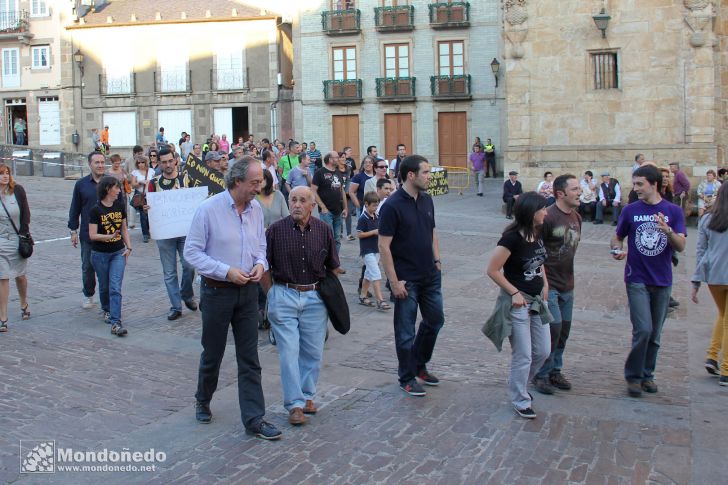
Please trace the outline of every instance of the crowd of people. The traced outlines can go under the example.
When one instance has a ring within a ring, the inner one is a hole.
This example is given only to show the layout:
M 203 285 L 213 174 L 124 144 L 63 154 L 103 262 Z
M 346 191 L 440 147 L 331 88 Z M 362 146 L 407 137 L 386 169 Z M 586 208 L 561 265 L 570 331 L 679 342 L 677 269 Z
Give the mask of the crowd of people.
M 93 308 L 97 282 L 103 318 L 114 336 L 128 335 L 121 316 L 124 268 L 133 251 L 128 219 L 133 212 L 140 218 L 144 242 L 150 241 L 147 193 L 190 188 L 191 176 L 184 166 L 204 163 L 210 173 L 221 173 L 225 184 L 198 207 L 186 236 L 156 240 L 170 306 L 167 319 L 177 320 L 184 308 L 202 314 L 202 344 L 196 396 L 196 419 L 203 424 L 212 421 L 211 406 L 230 325 L 235 339 L 241 419 L 248 433 L 264 439 L 279 439 L 282 432 L 266 420 L 257 348 L 258 330 L 266 320 L 277 343 L 284 403 L 291 425 L 303 425 L 317 410 L 315 399 L 328 320 L 335 300 L 321 288 L 325 280 L 345 273 L 338 258 L 349 214 L 356 218 L 346 235 L 358 240 L 362 264 L 357 303 L 385 312 L 392 309 L 399 387 L 410 396 L 426 396 L 425 386 L 437 386 L 440 380 L 427 368 L 444 321 L 440 251 L 435 222 L 435 203 L 426 192 L 431 178 L 431 164 L 421 155 L 408 155 L 403 144 L 390 162 L 378 156 L 377 146 L 369 146 L 358 169 L 350 147 L 321 154 L 313 142 L 306 148 L 293 139 L 285 145 L 251 137 L 228 147 L 226 137 L 212 137 L 203 145 L 190 142 L 185 133 L 179 141 L 186 158 L 164 139 L 163 128 L 150 148 L 135 147 L 130 174 L 117 154 L 107 157 L 99 150 L 88 154 L 89 174 L 75 183 L 68 221 L 73 247 L 80 245 L 84 309 Z M 508 385 L 512 405 L 519 417 L 536 418 L 529 386 L 544 395 L 572 389 L 563 369 L 565 348 L 571 331 L 575 287 L 574 262 L 586 213 L 600 219 L 611 208 L 616 228 L 609 249 L 614 260 L 625 260 L 625 283 L 632 329 L 632 346 L 623 368 L 627 391 L 633 397 L 658 392 L 655 375 L 661 331 L 670 304 L 673 256 L 685 249 L 687 233 L 683 208 L 673 202 L 690 189 L 670 164 L 676 183 L 671 185 L 669 175 L 638 155 L 635 159 L 629 203 L 622 207 L 620 183 L 604 172 L 599 187 L 588 170 L 582 180 L 571 174 L 546 173 L 537 190 L 524 192 L 514 170 L 503 184 L 507 215 L 513 222 L 504 230 L 485 271 L 501 290 L 482 332 L 500 349 L 507 338 L 513 354 Z M 708 178 L 698 191 L 703 200 L 692 299 L 697 303 L 700 284 L 706 282 L 719 310 L 705 364 L 707 370 L 728 386 L 728 360 L 719 356 L 728 346 L 728 270 L 722 262 L 728 249 L 728 197 L 723 170 Z M 18 255 L 18 237 L 29 232 L 30 212 L 25 194 L 5 166 L 0 166 L 0 198 L 5 210 L 0 219 L 0 261 L 0 331 L 6 331 L 9 278 L 17 280 L 23 319 L 29 318 L 24 259 Z M 196 272 L 200 275 L 199 305 L 192 288 Z M 388 302 L 383 293 L 384 285 L 392 292 Z

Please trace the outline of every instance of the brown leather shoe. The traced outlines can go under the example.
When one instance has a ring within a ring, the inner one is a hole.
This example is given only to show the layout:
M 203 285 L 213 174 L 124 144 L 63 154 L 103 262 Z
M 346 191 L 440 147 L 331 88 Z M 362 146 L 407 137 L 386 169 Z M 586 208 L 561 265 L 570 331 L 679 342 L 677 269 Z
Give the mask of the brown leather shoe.
M 305 405 L 303 409 L 303 413 L 306 414 L 315 414 L 317 413 L 317 409 L 313 401 L 314 400 L 306 400 Z
M 303 425 L 306 421 L 302 408 L 297 407 L 290 410 L 289 415 L 289 423 L 293 425 Z

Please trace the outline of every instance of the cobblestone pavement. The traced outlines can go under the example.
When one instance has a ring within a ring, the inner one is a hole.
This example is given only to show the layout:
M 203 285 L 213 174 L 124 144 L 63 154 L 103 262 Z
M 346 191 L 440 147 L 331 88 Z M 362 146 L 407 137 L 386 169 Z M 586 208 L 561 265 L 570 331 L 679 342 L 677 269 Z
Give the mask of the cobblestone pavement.
M 485 198 L 453 194 L 436 199 L 438 228 L 443 252 L 446 321 L 429 368 L 443 380 L 422 399 L 408 397 L 398 389 L 391 315 L 355 304 L 358 243 L 344 242 L 342 251 L 353 322 L 352 331 L 344 337 L 331 331 L 320 381 L 319 413 L 300 429 L 289 426 L 282 406 L 276 350 L 261 331 L 259 343 L 268 417 L 285 432 L 282 441 L 269 443 L 245 435 L 239 419 L 234 348 L 229 348 L 223 363 L 218 391 L 211 405 L 215 417 L 209 426 L 198 425 L 194 418 L 194 396 L 199 355 L 200 314 L 186 311 L 182 319 L 169 323 L 165 317 L 168 305 L 155 244 L 142 244 L 139 227 L 133 230 L 134 253 L 125 273 L 123 317 L 130 334 L 122 340 L 111 335 L 98 310 L 81 310 L 79 253 L 65 239 L 38 244 L 29 265 L 31 319 L 21 323 L 15 288 L 11 289 L 9 332 L 0 336 L 0 483 L 346 483 L 524 483 L 633 483 L 724 484 L 728 473 L 725 412 L 728 393 L 703 371 L 702 360 L 716 310 L 705 291 L 700 306 L 689 302 L 688 272 L 694 267 L 694 227 L 689 236 L 689 248 L 677 269 L 674 295 L 682 304 L 666 323 L 657 371 L 660 393 L 635 400 L 627 397 L 621 371 L 631 337 L 621 265 L 608 256 L 608 241 L 614 228 L 586 223 L 577 259 L 576 304 L 572 334 L 567 347 L 564 370 L 575 389 L 552 396 L 535 395 L 536 420 L 526 422 L 512 413 L 505 387 L 510 348 L 499 354 L 479 331 L 494 302 L 497 288 L 484 275 L 485 263 L 506 222 L 500 212 L 500 183 L 490 180 Z M 20 474 L 20 440 L 55 440 L 57 447 L 85 450 L 162 450 L 167 457 L 150 472 Z M 18 179 L 28 190 L 33 215 L 32 230 L 37 241 L 64 237 L 72 181 L 37 177 Z

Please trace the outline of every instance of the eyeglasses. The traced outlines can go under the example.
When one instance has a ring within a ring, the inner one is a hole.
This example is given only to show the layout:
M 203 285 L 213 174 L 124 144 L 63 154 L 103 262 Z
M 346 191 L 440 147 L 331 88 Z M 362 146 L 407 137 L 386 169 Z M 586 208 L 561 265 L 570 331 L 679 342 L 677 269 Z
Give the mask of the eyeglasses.
M 376 168 L 378 169 L 380 168 L 385 169 L 388 167 L 385 165 L 377 165 Z
M 158 156 L 155 154 L 150 154 L 149 157 L 152 158 L 152 157 L 156 158 Z

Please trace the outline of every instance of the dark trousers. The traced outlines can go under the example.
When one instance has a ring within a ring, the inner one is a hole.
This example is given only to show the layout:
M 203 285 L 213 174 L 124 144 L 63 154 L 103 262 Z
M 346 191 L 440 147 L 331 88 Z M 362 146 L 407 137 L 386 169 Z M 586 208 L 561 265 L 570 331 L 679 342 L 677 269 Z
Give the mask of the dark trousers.
M 506 207 L 506 213 L 507 217 L 511 217 L 512 215 L 513 207 L 515 203 L 516 199 L 513 196 L 509 195 L 504 195 L 503 198 L 504 203 L 505 201 Z
M 231 324 L 234 337 L 238 370 L 238 392 L 242 423 L 248 429 L 265 415 L 265 406 L 261 380 L 261 369 L 258 357 L 258 285 L 251 284 L 238 288 L 210 288 L 202 281 L 200 308 L 202 316 L 202 336 L 201 341 L 203 349 L 200 359 L 196 400 L 202 403 L 209 403 L 217 387 L 220 366 L 225 351 L 228 329 Z
M 415 378 L 418 372 L 426 367 L 431 358 L 439 331 L 443 325 L 444 319 L 443 300 L 441 290 L 441 273 L 437 270 L 432 277 L 419 281 L 407 281 L 405 286 L 408 294 L 404 299 L 395 298 L 394 313 L 394 327 L 396 351 L 399 364 L 398 374 L 400 383 L 404 384 Z M 415 330 L 418 306 L 423 318 L 415 334 Z
M 665 287 L 660 287 L 636 283 L 627 283 L 626 286 L 632 326 L 632 346 L 625 363 L 625 379 L 629 382 L 641 382 L 653 379 L 660 342 L 662 328 L 666 317 L 671 290 L 671 286 Z
M 495 178 L 496 176 L 496 162 L 495 157 L 488 157 L 486 154 L 485 163 L 485 177 L 489 177 L 489 173 L 492 173 L 492 177 Z
M 92 243 L 89 241 L 83 241 L 79 236 L 81 251 L 82 274 L 83 293 L 85 297 L 90 297 L 94 296 L 96 287 L 96 277 L 92 261 L 91 253 L 92 251 Z
M 594 220 L 595 216 L 596 206 L 597 202 L 591 202 L 587 203 L 581 202 L 579 209 L 579 213 L 581 214 L 582 218 L 586 220 L 588 218 Z
M 136 209 L 139 216 L 143 236 L 150 236 L 149 228 L 149 224 L 148 213 L 140 208 Z

